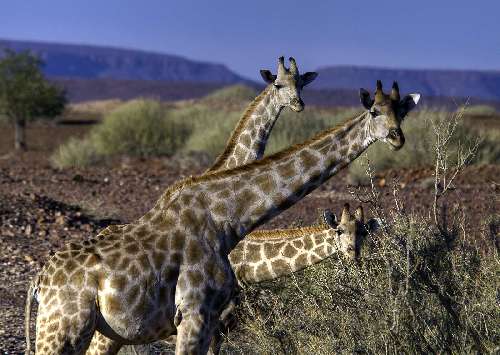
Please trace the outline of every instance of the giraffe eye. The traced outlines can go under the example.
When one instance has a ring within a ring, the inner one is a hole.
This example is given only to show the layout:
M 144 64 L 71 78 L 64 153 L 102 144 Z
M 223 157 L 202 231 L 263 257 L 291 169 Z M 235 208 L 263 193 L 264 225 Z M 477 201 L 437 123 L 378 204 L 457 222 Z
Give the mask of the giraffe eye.
M 274 86 L 277 90 L 278 89 L 282 88 L 282 85 L 276 84 L 274 84 Z
M 381 114 L 380 113 L 378 110 L 374 109 L 370 111 L 370 113 L 372 117 L 375 117 Z
M 344 230 L 338 229 L 337 228 L 336 232 L 338 236 L 342 235 L 343 231 Z

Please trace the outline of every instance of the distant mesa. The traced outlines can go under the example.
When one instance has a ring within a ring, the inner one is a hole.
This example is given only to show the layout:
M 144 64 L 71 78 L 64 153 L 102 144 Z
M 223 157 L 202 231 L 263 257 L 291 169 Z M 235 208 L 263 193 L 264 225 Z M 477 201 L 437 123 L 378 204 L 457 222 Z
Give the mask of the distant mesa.
M 410 91 L 419 92 L 425 96 L 464 97 L 468 97 L 486 100 L 500 101 L 500 71 L 447 70 L 423 69 L 396 69 L 354 66 L 329 66 L 317 70 L 319 76 L 311 86 L 317 89 L 356 89 L 363 87 L 368 89 L 373 87 L 376 80 L 380 79 L 389 88 L 394 80 L 399 81 L 402 91 L 406 92 Z
M 0 48 L 9 48 L 16 51 L 29 50 L 41 56 L 45 63 L 44 71 L 47 76 L 60 78 L 137 80 L 148 80 L 178 82 L 198 82 L 232 84 L 250 82 L 228 69 L 225 65 L 191 60 L 179 56 L 135 50 L 96 46 L 52 43 L 11 40 L 0 40 Z

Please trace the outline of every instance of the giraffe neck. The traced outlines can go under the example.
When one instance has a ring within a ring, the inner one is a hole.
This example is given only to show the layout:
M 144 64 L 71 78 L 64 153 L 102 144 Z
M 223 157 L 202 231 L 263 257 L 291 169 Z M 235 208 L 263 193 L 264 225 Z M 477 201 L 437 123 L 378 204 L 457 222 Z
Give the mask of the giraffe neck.
M 328 226 L 316 226 L 304 228 L 264 231 L 258 231 L 251 233 L 235 247 L 229 255 L 229 260 L 239 282 L 244 284 L 248 284 L 271 280 L 288 275 L 324 260 L 340 249 L 340 244 L 334 230 Z
M 210 210 L 213 221 L 225 227 L 225 248 L 229 253 L 240 240 L 253 230 L 299 201 L 355 159 L 375 140 L 371 138 L 369 126 L 370 114 L 367 112 L 347 122 L 340 127 L 328 130 L 303 144 L 295 146 L 257 162 L 233 169 L 203 176 L 193 180 L 196 189 L 201 189 L 211 203 Z
M 263 156 L 269 135 L 283 107 L 278 102 L 276 98 L 276 91 L 272 85 L 268 85 L 264 90 L 249 106 L 239 121 L 228 142 L 224 151 L 216 160 L 213 166 L 206 171 L 213 172 L 221 170 L 230 169 L 246 164 L 259 159 Z

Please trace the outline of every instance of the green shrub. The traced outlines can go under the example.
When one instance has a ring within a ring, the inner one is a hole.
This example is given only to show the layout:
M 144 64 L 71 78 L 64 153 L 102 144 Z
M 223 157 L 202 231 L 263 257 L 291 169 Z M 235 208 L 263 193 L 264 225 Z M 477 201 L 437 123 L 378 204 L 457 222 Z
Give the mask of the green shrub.
M 159 102 L 150 100 L 134 100 L 116 109 L 106 116 L 101 124 L 92 131 L 89 139 L 93 144 L 100 155 L 107 156 L 122 154 L 133 156 L 145 156 L 168 155 L 172 154 L 182 146 L 191 133 L 187 124 L 170 119 L 170 112 L 163 109 Z
M 82 139 L 70 138 L 66 143 L 60 146 L 50 159 L 52 165 L 58 168 L 77 167 L 79 168 L 95 164 L 101 161 L 102 157 L 96 152 L 95 147 L 89 139 Z
M 495 107 L 487 105 L 471 105 L 473 106 L 468 106 L 466 107 L 466 111 L 468 115 L 492 115 L 497 113 L 497 111 Z
M 239 84 L 240 85 L 234 85 L 222 88 L 211 93 L 200 100 L 200 102 L 205 103 L 212 103 L 216 102 L 225 103 L 248 103 L 252 101 L 258 94 L 258 93 L 255 89 L 248 86 Z
M 173 111 L 165 109 L 159 102 L 151 100 L 135 100 L 121 106 L 105 116 L 101 124 L 94 127 L 86 138 L 77 140 L 71 139 L 60 147 L 51 158 L 54 165 L 60 168 L 74 166 L 88 166 L 117 155 L 142 156 L 172 155 L 183 147 L 191 132 L 190 124 L 175 119 Z

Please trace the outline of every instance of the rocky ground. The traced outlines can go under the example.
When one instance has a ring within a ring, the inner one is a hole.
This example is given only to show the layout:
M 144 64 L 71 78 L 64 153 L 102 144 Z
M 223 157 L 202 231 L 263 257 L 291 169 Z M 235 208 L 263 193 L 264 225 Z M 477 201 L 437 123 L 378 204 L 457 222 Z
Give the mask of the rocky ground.
M 62 141 L 71 135 L 80 135 L 86 129 L 49 126 L 35 127 L 27 133 L 31 144 L 30 152 L 14 155 L 10 149 L 10 129 L 0 126 L 0 350 L 0 354 L 20 354 L 24 352 L 24 304 L 29 280 L 43 264 L 49 255 L 65 243 L 90 237 L 109 224 L 133 221 L 148 210 L 166 187 L 182 177 L 200 173 L 205 167 L 194 160 L 164 159 L 120 159 L 107 166 L 79 169 L 56 170 L 51 167 L 48 158 L 50 152 Z M 448 195 L 448 206 L 452 208 L 459 204 L 463 207 L 458 211 L 465 214 L 472 236 L 482 228 L 490 228 L 485 222 L 491 216 L 498 214 L 498 201 L 500 166 L 471 166 L 457 179 L 454 190 Z M 377 176 L 375 184 L 380 191 L 382 206 L 389 208 L 394 206 L 394 186 L 398 191 L 398 195 L 405 209 L 410 212 L 427 213 L 432 202 L 433 179 L 431 168 L 410 170 L 388 171 Z M 347 187 L 347 172 L 341 172 L 338 176 L 295 206 L 276 218 L 263 228 L 278 227 L 312 223 L 317 217 L 318 209 L 330 208 L 337 212 L 346 201 L 356 206 L 356 191 L 363 200 L 368 196 L 365 191 Z

